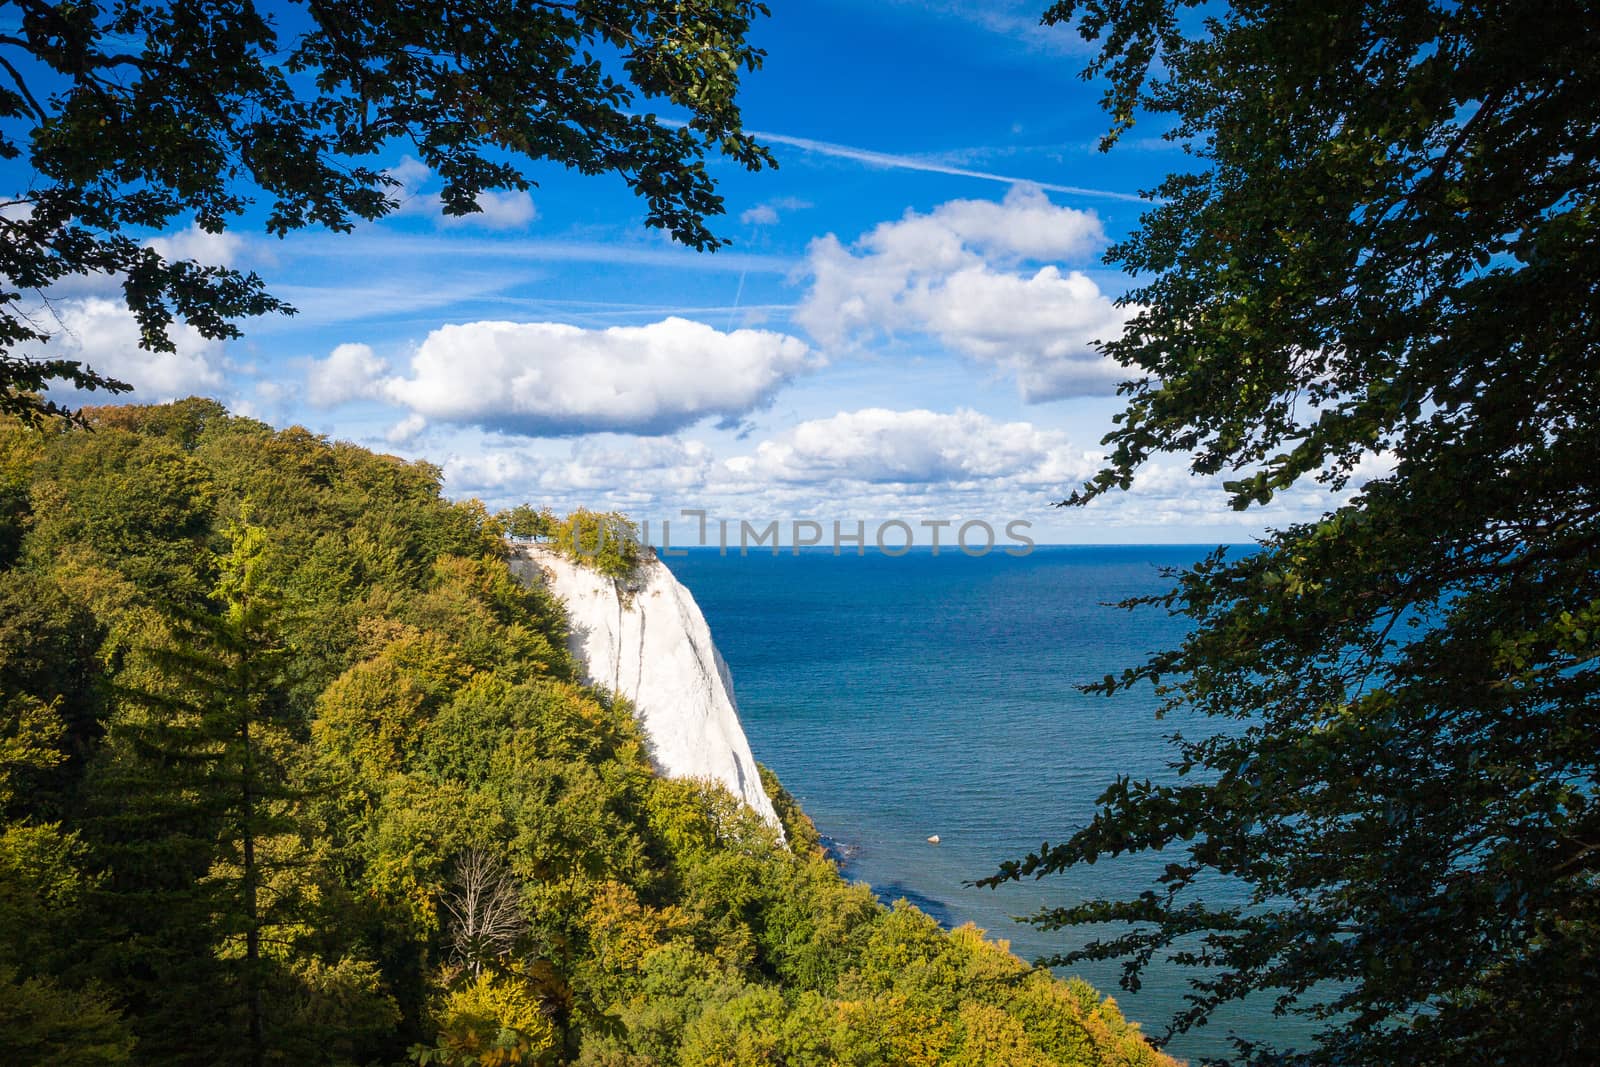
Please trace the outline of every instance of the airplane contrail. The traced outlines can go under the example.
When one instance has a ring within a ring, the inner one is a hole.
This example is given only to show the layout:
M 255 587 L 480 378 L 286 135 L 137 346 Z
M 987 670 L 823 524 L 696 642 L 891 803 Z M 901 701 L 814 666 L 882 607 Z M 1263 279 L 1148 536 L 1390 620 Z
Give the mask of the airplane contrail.
M 1096 197 L 1136 203 L 1149 203 L 1145 198 L 1130 193 L 1054 183 L 953 166 L 917 157 L 886 153 L 823 141 L 769 132 L 750 131 L 757 140 L 786 145 L 817 154 L 852 160 L 870 165 L 964 177 L 1012 185 L 1030 185 L 1044 190 L 1073 195 Z

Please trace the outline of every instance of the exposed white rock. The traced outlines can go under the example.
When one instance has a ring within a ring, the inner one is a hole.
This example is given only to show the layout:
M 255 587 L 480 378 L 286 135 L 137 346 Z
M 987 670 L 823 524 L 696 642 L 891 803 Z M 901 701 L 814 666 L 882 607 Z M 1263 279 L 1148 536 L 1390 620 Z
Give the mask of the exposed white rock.
M 660 560 L 650 557 L 624 591 L 610 578 L 573 562 L 541 545 L 518 545 L 510 563 L 515 574 L 524 581 L 541 580 L 565 604 L 571 630 L 569 646 L 585 672 L 585 680 L 626 697 L 634 705 L 660 772 L 668 777 L 710 779 L 720 783 L 776 828 L 779 824 L 738 717 L 729 670 L 714 644 L 707 623 L 692 595 Z

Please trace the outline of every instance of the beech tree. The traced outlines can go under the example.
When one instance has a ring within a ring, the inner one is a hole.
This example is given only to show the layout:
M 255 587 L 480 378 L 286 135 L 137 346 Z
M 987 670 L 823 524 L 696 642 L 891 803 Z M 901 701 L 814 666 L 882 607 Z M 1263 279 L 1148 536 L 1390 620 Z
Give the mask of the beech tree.
M 1235 2 L 1072 0 L 1050 7 L 1045 22 L 1071 24 L 1100 50 L 1086 73 L 1108 80 L 1109 146 L 1139 118 L 1155 117 L 1193 162 L 1164 181 L 1139 230 L 1109 253 L 1136 277 L 1127 331 L 1103 347 L 1132 373 L 1104 469 L 1064 503 L 1081 504 L 1131 484 L 1154 454 L 1189 453 L 1194 472 L 1224 475 L 1235 508 L 1251 508 L 1307 477 L 1357 491 L 1320 519 L 1269 533 L 1253 551 L 1216 554 L 1178 575 L 1170 593 L 1147 599 L 1193 623 L 1182 645 L 1089 689 L 1110 694 L 1153 683 L 1166 702 L 1224 720 L 1215 734 L 1174 738 L 1174 780 L 1115 780 L 1088 826 L 1001 870 L 993 881 L 1043 875 L 1125 853 L 1162 851 L 1170 858 L 1156 884 L 1135 899 L 1079 901 L 1038 915 L 1042 925 L 1127 924 L 1059 961 L 1123 958 L 1127 987 L 1155 957 L 1198 967 L 1178 1031 L 1204 1022 L 1218 1005 L 1244 997 L 1319 1021 L 1316 1043 L 1290 1057 L 1242 1034 L 1244 1062 L 1333 1064 L 1589 1063 L 1600 1035 L 1600 663 L 1600 314 L 1600 110 L 1600 22 L 1591 3 Z M 1217 900 L 1218 873 L 1249 888 L 1243 904 Z
M 752 170 L 772 163 L 768 151 L 742 132 L 735 98 L 742 72 L 758 68 L 764 54 L 745 42 L 750 23 L 767 8 L 754 0 L 488 0 L 388 3 L 296 0 L 269 13 L 252 0 L 169 0 L 152 3 L 13 0 L 0 6 L 0 159 L 22 161 L 32 176 L 29 187 L 0 191 L 0 411 L 32 419 L 65 412 L 36 395 L 52 381 L 117 391 L 127 388 L 77 361 L 50 356 L 52 287 L 79 275 L 117 277 L 146 349 L 172 351 L 168 328 L 179 318 L 210 339 L 238 336 L 237 318 L 293 309 L 268 293 L 257 275 L 188 259 L 169 260 L 145 242 L 150 235 L 189 220 L 206 232 L 218 233 L 253 211 L 273 235 L 315 225 L 342 232 L 397 208 L 379 158 L 404 146 L 442 177 L 445 214 L 470 215 L 484 189 L 529 189 L 531 166 L 545 160 L 589 174 L 618 174 L 646 203 L 646 223 L 701 251 L 724 244 L 705 224 L 723 205 L 705 168 L 707 154 L 721 154 Z M 661 100 L 686 115 L 686 124 L 663 123 L 644 105 Z

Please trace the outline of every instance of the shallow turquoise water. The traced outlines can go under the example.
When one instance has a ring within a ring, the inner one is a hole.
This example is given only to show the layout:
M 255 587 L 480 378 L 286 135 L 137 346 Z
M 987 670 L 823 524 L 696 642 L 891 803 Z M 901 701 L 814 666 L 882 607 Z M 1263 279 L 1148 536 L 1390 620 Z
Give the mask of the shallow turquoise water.
M 1030 960 L 1088 940 L 1087 931 L 1044 932 L 1013 920 L 1044 906 L 1139 892 L 1164 858 L 1104 862 L 1063 875 L 993 891 L 966 884 L 1066 833 L 1091 815 L 1096 797 L 1117 773 L 1166 777 L 1167 735 L 1184 727 L 1184 715 L 1157 721 L 1148 691 L 1110 699 L 1079 694 L 1074 685 L 1104 677 L 1181 638 L 1183 624 L 1152 608 L 1128 613 L 1106 603 L 1165 587 L 1159 569 L 1197 561 L 1210 546 L 1041 547 L 1026 557 L 919 551 L 900 557 L 815 554 L 725 556 L 710 548 L 665 561 L 696 596 L 733 675 L 741 716 L 757 759 L 773 768 L 826 834 L 846 850 L 845 875 L 869 883 L 886 899 L 904 896 L 945 923 L 974 922 Z M 1076 968 L 1155 1034 L 1182 1003 L 1183 978 L 1176 968 L 1153 966 L 1136 996 L 1117 989 L 1117 964 Z M 1256 1038 L 1290 1038 L 1288 1023 L 1242 1009 L 1200 1031 L 1174 1038 L 1168 1051 L 1186 1057 L 1223 1054 L 1229 1026 Z

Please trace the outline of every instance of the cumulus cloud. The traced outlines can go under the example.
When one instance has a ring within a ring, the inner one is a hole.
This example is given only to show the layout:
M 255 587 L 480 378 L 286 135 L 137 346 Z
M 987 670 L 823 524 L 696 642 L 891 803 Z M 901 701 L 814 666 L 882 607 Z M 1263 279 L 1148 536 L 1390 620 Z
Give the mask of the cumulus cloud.
M 475 200 L 480 211 L 474 214 L 459 216 L 444 215 L 441 220 L 450 225 L 475 225 L 497 230 L 522 229 L 537 219 L 538 214 L 530 193 L 524 190 L 483 190 Z
M 152 238 L 144 243 L 168 261 L 193 260 L 205 265 L 234 266 L 241 258 L 244 242 L 239 235 L 229 232 L 212 233 L 193 225 L 186 229 Z
M 390 376 L 376 386 L 384 397 L 431 421 L 470 424 L 510 433 L 553 436 L 612 431 L 649 435 L 667 433 L 709 417 L 733 420 L 768 403 L 779 387 L 821 361 L 805 343 L 784 334 L 748 329 L 725 332 L 674 316 L 649 325 L 592 330 L 559 323 L 485 321 L 445 326 L 431 332 L 411 356 L 409 376 Z M 360 362 L 353 354 L 345 362 Z
M 1077 482 L 1093 471 L 1093 457 L 1074 450 L 1064 434 L 1039 429 L 1026 422 L 1000 422 L 974 411 L 941 412 L 869 408 L 804 422 L 759 445 L 754 454 L 728 461 L 733 472 L 793 483 L 841 480 L 875 483 L 957 484 L 974 481 L 1020 485 L 1058 485 Z
M 407 154 L 393 167 L 386 169 L 385 174 L 399 184 L 389 189 L 389 195 L 401 204 L 401 210 L 413 209 L 410 202 L 422 196 L 422 189 L 432 176 L 432 171 L 427 165 Z
M 55 311 L 60 323 L 42 352 L 45 357 L 79 360 L 96 371 L 134 386 L 134 393 L 120 395 L 123 400 L 159 402 L 201 393 L 215 393 L 223 384 L 223 343 L 207 339 L 192 327 L 179 323 L 168 330 L 176 350 L 172 352 L 151 352 L 139 348 L 139 325 L 123 303 L 109 299 L 91 297 L 60 302 Z M 89 402 L 96 398 L 110 399 L 103 394 L 76 394 L 76 402 Z
M 413 440 L 427 427 L 426 419 L 416 414 L 411 414 L 389 428 L 385 434 L 385 440 L 392 445 L 403 445 Z
M 723 483 L 721 466 L 706 443 L 671 436 L 636 437 L 602 434 L 567 442 L 518 440 L 515 444 L 486 443 L 486 447 L 452 453 L 441 463 L 450 493 L 475 495 L 496 506 L 533 500 L 563 510 L 579 506 L 630 511 L 659 505 L 662 500 L 699 499 Z
M 257 266 L 274 261 L 272 254 L 262 246 L 234 232 L 208 233 L 193 224 L 186 228 L 146 239 L 143 244 L 170 262 L 193 260 L 205 266 L 218 266 L 241 269 L 247 264 Z M 122 273 L 91 272 L 87 274 L 69 274 L 52 282 L 42 293 L 52 302 L 97 299 L 119 304 L 123 302 L 122 287 L 127 277 Z M 21 203 L 0 209 L 0 218 L 25 219 L 32 215 L 32 204 Z M 29 312 L 49 317 L 49 309 L 40 307 Z
M 365 344 L 346 343 L 335 347 L 326 360 L 313 362 L 307 377 L 307 401 L 318 408 L 330 408 L 353 400 L 378 396 L 380 377 L 388 371 L 388 365 Z
M 580 506 L 622 509 L 639 518 L 672 519 L 675 544 L 691 543 L 696 525 L 681 514 L 683 508 L 705 509 L 713 519 L 765 521 L 807 518 L 819 521 L 866 519 L 1029 519 L 1043 536 L 1082 540 L 1086 532 L 1136 529 L 1162 540 L 1162 531 L 1211 530 L 1204 535 L 1248 539 L 1265 527 L 1314 518 L 1356 490 L 1333 493 L 1309 478 L 1264 508 L 1232 511 L 1220 477 L 1196 477 L 1179 457 L 1161 457 L 1143 468 L 1130 491 L 1107 494 L 1082 510 L 1049 508 L 1098 470 L 1104 454 L 1074 443 L 1078 436 L 1020 421 L 1001 421 L 976 412 L 868 408 L 800 422 L 752 446 L 733 444 L 724 452 L 705 442 L 678 438 L 599 435 L 567 442 L 489 437 L 475 448 L 459 449 L 442 463 L 451 493 L 477 495 L 494 506 L 530 500 L 562 509 Z M 1385 468 L 1380 456 L 1362 474 L 1380 474 Z
M 1073 447 L 1065 435 L 1020 422 L 1001 422 L 975 412 L 867 409 L 802 422 L 752 447 L 735 445 L 730 456 L 704 441 L 673 436 L 637 437 L 603 434 L 570 441 L 489 438 L 446 457 L 443 466 L 450 493 L 476 495 L 496 506 L 524 500 L 550 504 L 559 510 L 576 506 L 619 508 L 639 517 L 671 518 L 682 539 L 681 508 L 705 508 L 726 518 L 895 516 L 1007 516 L 1037 511 L 1092 470 L 1095 457 Z
M 926 214 L 909 212 L 901 220 L 881 224 L 848 247 L 831 234 L 811 242 L 807 266 L 812 284 L 795 318 L 824 345 L 839 346 L 905 330 L 932 335 L 957 353 L 1013 372 L 1025 401 L 1038 402 L 1069 396 L 1111 394 L 1123 370 L 1091 349 L 1091 342 L 1118 335 L 1127 316 L 1085 273 L 1062 270 L 1057 261 L 1085 260 L 1106 242 L 1099 219 L 1092 213 L 1053 205 L 1040 189 L 1018 185 L 1001 201 L 953 200 Z
M 569 461 L 553 467 L 550 473 L 550 484 L 569 489 L 598 489 L 644 481 L 657 492 L 669 492 L 706 485 L 715 475 L 715 460 L 710 447 L 705 442 L 667 437 L 622 439 L 604 436 L 583 439 L 574 443 Z

